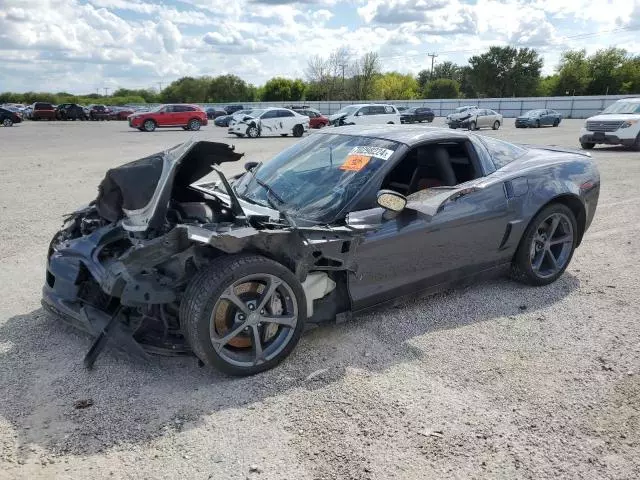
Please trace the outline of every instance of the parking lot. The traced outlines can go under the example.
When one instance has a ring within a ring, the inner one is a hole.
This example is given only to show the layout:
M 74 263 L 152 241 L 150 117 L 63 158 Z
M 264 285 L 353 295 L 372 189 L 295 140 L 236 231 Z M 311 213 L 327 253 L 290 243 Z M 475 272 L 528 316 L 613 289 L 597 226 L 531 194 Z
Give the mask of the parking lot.
M 551 286 L 532 288 L 501 279 L 381 309 L 340 325 L 325 326 L 307 332 L 291 356 L 278 368 L 250 378 L 234 379 L 197 365 L 195 358 L 152 357 L 147 364 L 110 350 L 99 359 L 93 372 L 81 365 L 91 339 L 54 320 L 39 307 L 47 247 L 64 214 L 96 197 L 98 184 L 107 169 L 178 144 L 195 134 L 179 129 L 142 133 L 123 122 L 27 122 L 0 130 L 0 283 L 5 291 L 0 307 L 0 478 L 124 478 L 256 479 L 521 478 L 636 479 L 640 470 L 640 262 L 640 153 L 617 148 L 597 148 L 591 152 L 601 172 L 602 186 L 597 215 L 565 274 Z M 578 148 L 578 133 L 583 120 L 564 120 L 558 128 L 515 129 L 511 118 L 501 130 L 479 132 L 515 142 Z M 209 125 L 196 134 L 201 139 L 230 142 L 249 160 L 267 160 L 298 139 L 281 137 L 252 139 L 229 137 L 225 129 Z M 242 171 L 242 165 L 225 165 L 226 174 Z M 76 409 L 76 402 L 91 399 L 94 404 Z M 444 125 L 438 117 L 432 126 Z

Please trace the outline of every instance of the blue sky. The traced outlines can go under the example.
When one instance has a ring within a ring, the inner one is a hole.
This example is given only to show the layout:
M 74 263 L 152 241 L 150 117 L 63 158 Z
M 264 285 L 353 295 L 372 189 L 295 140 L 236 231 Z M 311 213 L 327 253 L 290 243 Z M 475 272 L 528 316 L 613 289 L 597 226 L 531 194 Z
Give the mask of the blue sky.
M 551 73 L 564 49 L 586 48 L 590 52 L 609 46 L 623 47 L 633 53 L 640 53 L 640 0 L 375 0 L 0 0 L 0 91 L 48 90 L 80 93 L 121 87 L 157 88 L 185 75 L 213 75 L 233 73 L 257 85 L 276 75 L 303 78 L 308 59 L 314 55 L 326 56 L 336 48 L 347 47 L 354 60 L 368 51 L 377 51 L 381 57 L 383 70 L 415 73 L 430 65 L 429 52 L 438 53 L 437 61 L 451 61 L 464 64 L 469 56 L 481 53 L 491 45 L 535 46 L 545 58 L 545 73 Z

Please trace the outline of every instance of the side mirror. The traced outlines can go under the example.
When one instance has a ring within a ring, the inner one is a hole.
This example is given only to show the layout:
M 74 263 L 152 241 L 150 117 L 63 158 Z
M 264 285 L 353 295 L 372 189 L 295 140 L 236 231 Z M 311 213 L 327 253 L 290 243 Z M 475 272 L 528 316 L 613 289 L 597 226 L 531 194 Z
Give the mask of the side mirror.
M 244 167 L 247 172 L 251 171 L 254 168 L 258 165 L 258 162 L 254 161 L 249 161 L 244 164 Z
M 377 194 L 377 204 L 386 210 L 389 210 L 394 212 L 398 212 L 402 211 L 405 207 L 407 203 L 406 197 L 397 192 L 390 190 L 380 190 Z
M 356 116 L 361 116 L 364 114 L 360 111 L 356 113 Z

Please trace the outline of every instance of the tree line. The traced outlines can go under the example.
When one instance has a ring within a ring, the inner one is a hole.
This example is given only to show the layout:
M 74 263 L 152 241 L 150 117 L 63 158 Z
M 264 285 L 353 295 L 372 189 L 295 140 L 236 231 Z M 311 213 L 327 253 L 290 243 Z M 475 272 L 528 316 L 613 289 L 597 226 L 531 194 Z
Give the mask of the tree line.
M 315 56 L 309 59 L 305 71 L 305 79 L 272 78 L 261 86 L 255 86 L 234 75 L 183 77 L 171 83 L 160 92 L 150 89 L 118 89 L 110 96 L 95 94 L 76 96 L 65 92 L 51 93 L 32 92 L 20 93 L 0 92 L 0 103 L 32 103 L 36 101 L 47 101 L 53 103 L 106 103 L 112 105 L 143 103 L 222 103 L 264 101 L 288 102 L 334 100 L 407 100 L 421 98 L 439 99 L 458 98 L 524 97 L 547 96 L 622 94 L 640 93 L 640 55 L 633 56 L 623 49 L 612 47 L 587 55 L 586 50 L 571 50 L 563 53 L 554 73 L 548 76 L 542 76 L 543 59 L 535 49 L 493 46 L 485 53 L 471 57 L 465 66 L 446 61 L 438 64 L 432 69 L 423 69 L 416 75 L 382 71 L 382 62 L 377 53 L 370 52 L 356 59 L 346 47 L 338 49 L 325 57 Z

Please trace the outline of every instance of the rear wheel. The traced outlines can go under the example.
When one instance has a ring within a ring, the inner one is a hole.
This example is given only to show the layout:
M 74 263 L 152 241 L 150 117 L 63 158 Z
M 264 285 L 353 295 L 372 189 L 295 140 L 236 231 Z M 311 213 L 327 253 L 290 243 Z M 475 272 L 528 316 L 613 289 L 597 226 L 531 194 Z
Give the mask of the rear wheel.
M 8 118 L 6 118 L 2 121 L 2 125 L 6 127 L 10 127 L 14 124 L 13 123 L 12 119 Z
M 493 125 L 492 128 L 494 130 L 498 130 L 500 127 L 500 122 L 496 120 Z
M 556 203 L 546 207 L 533 218 L 525 232 L 512 262 L 512 277 L 519 281 L 537 286 L 546 285 L 555 281 L 566 269 L 571 259 L 576 246 L 577 234 L 577 223 L 573 212 L 565 205 Z
M 477 129 L 477 125 L 475 121 L 473 121 L 469 123 L 469 125 L 468 129 L 474 131 Z
M 189 121 L 188 126 L 187 125 L 188 130 L 195 131 L 199 130 L 201 126 L 201 122 L 200 121 L 196 119 L 193 119 Z
M 579 143 L 581 144 L 582 149 L 589 150 L 594 148 L 596 143 L 584 142 Z
M 294 137 L 300 137 L 303 135 L 304 131 L 304 129 L 302 125 L 295 125 L 293 129 L 293 133 Z
M 153 132 L 156 128 L 157 125 L 156 125 L 155 121 L 148 119 L 150 120 L 146 120 L 143 124 L 143 130 L 146 132 Z
M 306 301 L 302 287 L 292 272 L 280 264 L 264 257 L 256 255 L 222 256 L 200 272 L 189 283 L 180 306 L 180 320 L 185 336 L 197 357 L 205 363 L 231 375 L 241 376 L 250 375 L 272 368 L 288 356 L 299 340 L 306 318 Z
M 558 127 L 559 123 L 560 123 L 559 119 L 555 119 L 553 123 L 553 127 Z
M 635 141 L 631 148 L 636 151 L 640 151 L 640 132 L 637 136 Z

